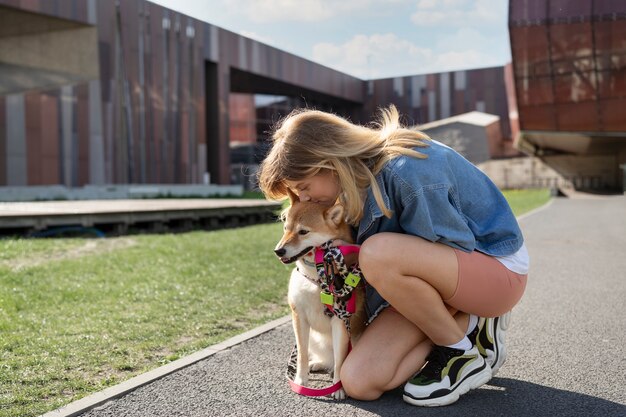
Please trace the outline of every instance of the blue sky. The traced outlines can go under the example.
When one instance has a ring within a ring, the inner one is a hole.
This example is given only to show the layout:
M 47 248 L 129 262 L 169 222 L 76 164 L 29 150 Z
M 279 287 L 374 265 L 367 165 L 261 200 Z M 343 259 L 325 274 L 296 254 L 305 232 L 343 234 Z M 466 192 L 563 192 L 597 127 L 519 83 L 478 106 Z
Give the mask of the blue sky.
M 508 0 L 151 0 L 153 2 L 327 66 L 363 79 L 380 78 L 503 65 L 511 60 L 507 24 Z

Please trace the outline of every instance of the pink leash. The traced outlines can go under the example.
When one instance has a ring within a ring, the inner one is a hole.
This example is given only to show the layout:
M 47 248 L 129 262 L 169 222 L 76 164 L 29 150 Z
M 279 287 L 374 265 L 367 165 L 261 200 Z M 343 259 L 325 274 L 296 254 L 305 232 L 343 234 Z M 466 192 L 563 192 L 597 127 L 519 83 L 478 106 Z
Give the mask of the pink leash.
M 342 388 L 342 382 L 340 381 L 330 386 L 323 388 L 312 388 L 303 386 L 296 383 L 291 379 L 288 379 L 289 384 L 292 391 L 298 394 L 310 397 L 317 397 L 328 396 L 334 393 Z M 348 352 L 352 351 L 351 350 L 351 344 L 349 340 L 348 348 Z
M 288 379 L 289 384 L 292 391 L 298 394 L 310 397 L 316 397 L 329 396 L 342 388 L 342 382 L 340 381 L 330 386 L 323 388 L 312 388 L 303 386 L 296 383 L 291 379 Z M 359 246 L 349 245 L 351 246 L 340 246 L 338 247 L 344 256 L 350 254 L 359 252 L 360 248 Z M 356 293 L 353 293 L 348 302 L 347 310 L 353 314 L 356 310 Z M 315 262 L 318 263 L 323 262 L 323 257 L 324 253 L 322 249 L 316 247 L 315 254 Z M 349 340 L 348 349 L 349 353 L 351 350 L 351 344 Z M 331 306 L 328 307 L 332 310 Z
M 342 383 L 340 381 L 328 387 L 319 389 L 306 387 L 298 384 L 291 380 L 288 380 L 292 391 L 298 394 L 310 397 L 314 397 L 329 396 L 337 391 L 342 388 Z

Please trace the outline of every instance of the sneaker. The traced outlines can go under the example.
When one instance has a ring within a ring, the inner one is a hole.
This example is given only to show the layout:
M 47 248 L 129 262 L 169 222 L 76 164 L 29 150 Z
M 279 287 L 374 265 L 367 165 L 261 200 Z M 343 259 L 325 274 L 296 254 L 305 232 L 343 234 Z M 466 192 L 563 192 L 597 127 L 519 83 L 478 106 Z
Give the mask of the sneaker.
M 405 384 L 403 398 L 405 402 L 420 406 L 441 406 L 451 404 L 458 400 L 459 396 L 488 382 L 491 378 L 491 369 L 480 354 L 476 346 L 467 351 L 441 346 L 435 346 L 427 358 L 427 363 L 414 377 Z
M 510 311 L 503 315 L 495 318 L 480 318 L 478 324 L 468 336 L 471 342 L 476 345 L 480 353 L 485 359 L 487 363 L 492 369 L 492 375 L 496 374 L 505 361 L 507 356 L 505 341 L 506 332 L 510 322 Z

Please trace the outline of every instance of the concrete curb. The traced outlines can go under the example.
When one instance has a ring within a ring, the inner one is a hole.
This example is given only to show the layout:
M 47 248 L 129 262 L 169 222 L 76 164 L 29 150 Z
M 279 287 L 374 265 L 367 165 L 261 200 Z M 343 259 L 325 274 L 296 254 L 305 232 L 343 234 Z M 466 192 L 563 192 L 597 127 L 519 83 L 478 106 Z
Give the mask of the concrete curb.
M 116 398 L 120 397 L 138 388 L 195 363 L 205 359 L 221 351 L 229 348 L 267 332 L 275 328 L 291 321 L 291 316 L 289 315 L 265 324 L 242 334 L 233 337 L 220 343 L 213 345 L 202 350 L 145 373 L 132 378 L 119 384 L 93 394 L 71 403 L 65 406 L 42 415 L 41 417 L 69 417 L 76 416 Z
M 288 315 L 231 338 L 223 342 L 213 345 L 195 353 L 148 372 L 132 378 L 119 384 L 71 403 L 65 406 L 42 415 L 39 417 L 71 417 L 76 416 L 126 394 L 138 388 L 209 357 L 220 351 L 224 350 L 260 335 L 291 321 L 292 316 Z M 551 198 L 546 204 L 517 217 L 518 221 L 544 210 L 553 204 L 555 198 Z

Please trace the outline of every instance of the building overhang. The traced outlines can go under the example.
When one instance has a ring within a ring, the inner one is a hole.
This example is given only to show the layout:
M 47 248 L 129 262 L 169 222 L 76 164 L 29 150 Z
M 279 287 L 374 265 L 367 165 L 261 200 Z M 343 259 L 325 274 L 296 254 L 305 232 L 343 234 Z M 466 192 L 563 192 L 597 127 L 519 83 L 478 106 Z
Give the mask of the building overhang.
M 44 90 L 99 79 L 98 38 L 96 27 L 79 22 L 2 6 L 0 6 L 0 95 L 14 94 L 35 90 Z
M 593 155 L 612 154 L 626 148 L 626 132 L 565 132 L 543 131 L 521 131 L 519 135 L 516 137 L 514 146 L 519 150 L 527 154 L 538 156 L 546 156 L 556 154 Z

